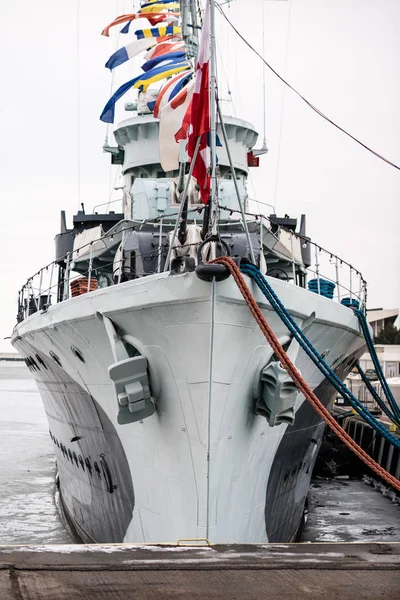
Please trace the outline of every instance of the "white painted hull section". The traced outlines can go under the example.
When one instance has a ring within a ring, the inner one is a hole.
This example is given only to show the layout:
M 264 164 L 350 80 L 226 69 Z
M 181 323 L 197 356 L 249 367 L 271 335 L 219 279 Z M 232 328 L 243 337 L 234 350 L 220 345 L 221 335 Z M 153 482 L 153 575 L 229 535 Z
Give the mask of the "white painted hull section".
M 291 513 L 290 503 L 303 507 L 322 431 L 314 422 L 302 425 L 304 460 L 295 475 L 288 476 L 288 490 L 281 486 L 275 491 L 282 499 L 282 513 L 268 516 L 267 490 L 275 476 L 271 469 L 287 469 L 286 459 L 277 454 L 288 425 L 270 427 L 264 417 L 254 414 L 261 370 L 271 359 L 272 351 L 259 329 L 232 278 L 217 284 L 202 283 L 193 272 L 181 275 L 154 275 L 93 292 L 51 307 L 47 313 L 33 315 L 16 327 L 13 342 L 25 357 L 37 352 L 47 357 L 52 350 L 60 359 L 63 372 L 85 390 L 105 412 L 113 427 L 109 435 L 118 437 L 126 457 L 134 490 L 134 509 L 122 539 L 105 540 L 96 535 L 96 519 L 107 519 L 107 510 L 82 526 L 78 507 L 83 504 L 89 512 L 94 494 L 108 493 L 93 487 L 89 473 L 59 465 L 65 460 L 56 447 L 65 507 L 72 521 L 93 541 L 174 542 L 181 538 L 208 538 L 211 542 L 249 543 L 287 540 L 293 537 L 299 524 L 299 513 Z M 352 355 L 360 356 L 364 346 L 353 311 L 332 301 L 287 283 L 272 279 L 271 283 L 284 304 L 300 324 L 315 311 L 316 319 L 306 333 L 319 352 L 329 350 L 325 360 L 334 367 Z M 117 401 L 113 384 L 108 375 L 108 367 L 115 361 L 103 322 L 96 315 L 97 311 L 110 318 L 124 334 L 124 340 L 134 345 L 148 360 L 152 394 L 156 400 L 156 413 L 140 422 L 119 425 L 117 421 Z M 252 290 L 275 334 L 285 343 L 288 332 L 257 289 Z M 314 390 L 323 383 L 321 374 L 300 351 L 294 363 Z M 64 438 L 73 435 L 76 429 L 73 417 L 65 418 L 61 410 L 52 424 Z M 57 394 L 50 400 L 48 391 L 43 394 L 46 411 L 54 415 L 57 410 Z M 79 349 L 85 360 L 83 364 L 70 351 L 71 344 Z M 296 416 L 305 401 L 299 393 L 296 402 Z M 42 392 L 41 370 L 34 375 Z M 50 378 L 51 368 L 42 376 Z M 310 444 L 312 435 L 318 439 Z

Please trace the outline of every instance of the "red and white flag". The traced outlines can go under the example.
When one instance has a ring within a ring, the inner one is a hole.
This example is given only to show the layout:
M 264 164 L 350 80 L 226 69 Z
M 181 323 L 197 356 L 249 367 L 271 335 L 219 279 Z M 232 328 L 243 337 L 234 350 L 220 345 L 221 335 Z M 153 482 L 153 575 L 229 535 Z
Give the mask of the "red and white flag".
M 186 134 L 181 138 L 177 137 L 176 133 L 181 125 L 188 108 L 191 102 L 194 86 L 194 79 L 181 89 L 173 99 L 162 106 L 159 115 L 160 122 L 159 127 L 159 138 L 160 162 L 164 171 L 171 171 L 179 168 L 179 148 L 178 139 L 186 139 Z
M 201 140 L 198 153 L 193 171 L 193 175 L 197 181 L 200 188 L 200 194 L 202 202 L 206 204 L 208 202 L 210 194 L 210 149 L 208 144 L 208 140 L 210 129 L 210 82 L 209 74 L 210 52 L 210 25 L 209 2 L 210 1 L 206 0 L 203 24 L 200 42 L 198 60 L 196 68 L 195 84 L 193 94 L 190 111 L 184 120 L 188 121 L 189 113 L 190 117 L 188 131 L 189 135 L 188 140 L 188 155 L 192 159 L 194 155 L 197 140 L 201 135 Z

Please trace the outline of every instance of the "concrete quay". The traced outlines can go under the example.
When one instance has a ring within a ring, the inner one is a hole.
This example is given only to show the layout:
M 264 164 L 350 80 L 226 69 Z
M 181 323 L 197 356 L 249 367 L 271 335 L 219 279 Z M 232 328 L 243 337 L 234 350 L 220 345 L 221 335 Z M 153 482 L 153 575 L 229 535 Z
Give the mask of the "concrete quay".
M 109 545 L 7 546 L 0 547 L 0 600 L 125 600 L 129 599 L 144 600 L 182 598 L 220 600 L 246 599 L 293 600 L 304 598 L 314 600 L 345 599 L 358 600 L 381 598 L 388 600 L 398 600 L 400 587 L 400 543 L 347 543 L 327 544 L 306 543 L 300 544 L 232 545 L 217 546 Z

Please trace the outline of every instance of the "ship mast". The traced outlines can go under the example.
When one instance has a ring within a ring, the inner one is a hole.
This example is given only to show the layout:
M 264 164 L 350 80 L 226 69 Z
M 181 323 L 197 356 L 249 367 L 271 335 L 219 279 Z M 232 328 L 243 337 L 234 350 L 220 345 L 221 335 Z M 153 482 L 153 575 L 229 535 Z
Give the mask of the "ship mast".
M 215 33 L 215 0 L 209 0 L 210 4 L 210 140 L 211 162 L 211 232 L 212 236 L 217 236 L 218 232 L 218 209 L 217 190 L 216 167 L 217 162 L 216 149 L 216 113 L 217 109 L 216 100 L 217 89 L 216 78 L 216 56 Z
M 189 59 L 193 58 L 197 60 L 198 50 L 198 33 L 195 0 L 180 0 L 181 23 L 182 33 L 182 37 L 186 46 L 186 54 Z

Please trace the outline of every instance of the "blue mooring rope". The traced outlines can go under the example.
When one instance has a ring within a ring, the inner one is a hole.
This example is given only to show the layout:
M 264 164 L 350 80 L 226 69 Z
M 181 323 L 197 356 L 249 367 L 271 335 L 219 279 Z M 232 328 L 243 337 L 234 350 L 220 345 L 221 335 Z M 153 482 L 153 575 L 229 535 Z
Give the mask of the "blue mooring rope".
M 381 409 L 393 423 L 400 427 L 400 409 L 388 385 L 380 365 L 369 329 L 367 320 L 364 314 L 360 309 L 360 304 L 357 299 L 346 297 L 341 300 L 341 304 L 347 307 L 353 308 L 355 313 L 358 318 L 367 344 L 368 350 L 370 354 L 387 401 L 392 410 L 390 410 L 382 400 L 377 392 L 358 363 L 356 367 L 365 385 Z
M 393 414 L 395 420 L 397 424 L 400 422 L 400 409 L 392 393 L 384 375 L 374 346 L 373 340 L 370 334 L 368 323 L 366 318 L 362 311 L 357 307 L 354 312 L 358 318 L 361 328 L 362 329 L 373 364 L 383 391 Z
M 360 402 L 344 384 L 326 362 L 303 333 L 279 299 L 270 285 L 258 268 L 253 265 L 247 264 L 241 265 L 241 271 L 251 277 L 289 330 L 312 361 L 326 378 L 344 398 L 346 398 L 359 415 L 375 430 L 377 431 L 395 447 L 400 449 L 400 440 L 390 433 Z
M 357 362 L 356 368 L 360 375 L 363 382 L 367 388 L 369 392 L 376 402 L 380 408 L 387 416 L 393 423 L 400 427 L 400 423 L 392 413 L 380 397 L 376 390 L 372 385 L 370 381 L 363 370 Z

